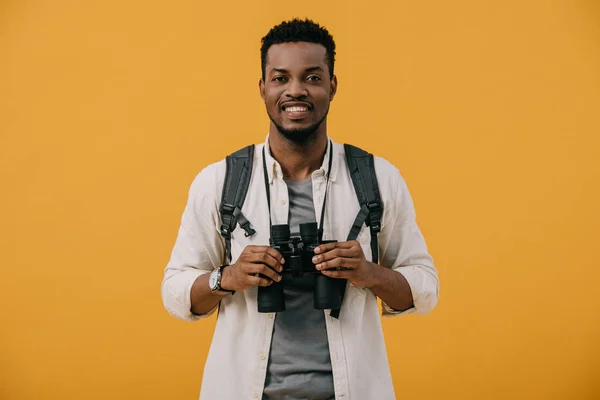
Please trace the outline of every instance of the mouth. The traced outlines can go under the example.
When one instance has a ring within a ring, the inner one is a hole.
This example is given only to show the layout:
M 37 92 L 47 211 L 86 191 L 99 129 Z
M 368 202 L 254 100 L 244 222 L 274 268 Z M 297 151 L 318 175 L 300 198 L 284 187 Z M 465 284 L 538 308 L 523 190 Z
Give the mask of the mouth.
M 290 119 L 295 120 L 300 120 L 305 118 L 309 115 L 312 110 L 312 106 L 308 103 L 294 102 L 289 102 L 284 104 L 281 108 L 282 112 Z

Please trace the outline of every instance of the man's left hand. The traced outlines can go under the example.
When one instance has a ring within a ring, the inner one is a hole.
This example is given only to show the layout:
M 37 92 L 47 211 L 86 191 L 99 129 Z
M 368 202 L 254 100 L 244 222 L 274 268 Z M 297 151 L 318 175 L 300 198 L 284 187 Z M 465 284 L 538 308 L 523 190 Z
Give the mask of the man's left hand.
M 349 280 L 355 287 L 368 288 L 372 284 L 373 278 L 373 272 L 377 265 L 367 261 L 365 257 L 361 245 L 357 240 L 352 241 L 328 243 L 319 245 L 315 250 L 315 255 L 312 260 L 318 270 L 319 270 L 325 275 L 334 278 Z

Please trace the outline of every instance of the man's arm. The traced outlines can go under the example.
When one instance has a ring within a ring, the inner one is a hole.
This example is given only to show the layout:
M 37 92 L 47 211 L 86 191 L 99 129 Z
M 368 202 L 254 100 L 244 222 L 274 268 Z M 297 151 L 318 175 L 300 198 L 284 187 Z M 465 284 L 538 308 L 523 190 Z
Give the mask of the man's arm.
M 391 308 L 398 311 L 405 311 L 414 307 L 413 296 L 410 286 L 404 275 L 393 270 L 370 262 L 371 266 L 371 282 L 367 287 L 386 304 Z
M 222 291 L 214 292 L 211 291 L 209 285 L 209 280 L 210 274 L 204 274 L 195 279 L 192 286 L 190 295 L 191 301 L 191 309 L 192 313 L 199 316 L 208 314 L 217 307 L 222 298 L 231 293 Z
M 215 310 L 218 303 L 217 297 L 210 292 L 208 281 L 209 274 L 216 267 L 223 264 L 224 243 L 218 231 L 219 221 L 218 206 L 217 202 L 219 190 L 217 186 L 217 173 L 224 173 L 224 162 L 208 166 L 199 173 L 190 187 L 187 204 L 183 213 L 177 238 L 168 263 L 165 269 L 162 284 L 162 295 L 164 306 L 173 316 L 188 321 L 193 321 L 209 315 Z M 195 302 L 199 297 L 205 300 L 202 305 L 194 306 L 194 310 L 203 312 L 192 312 L 192 296 Z
M 386 207 L 382 221 L 382 229 L 378 239 L 381 265 L 366 261 L 359 241 L 332 243 L 319 246 L 314 252 L 318 255 L 312 260 L 324 274 L 331 277 L 348 279 L 351 283 L 358 287 L 368 288 L 382 300 L 384 316 L 415 312 L 419 314 L 425 314 L 431 311 L 437 303 L 439 283 L 436 270 L 421 233 L 417 225 L 413 202 L 403 179 L 397 171 L 392 183 L 385 182 L 385 187 L 393 186 L 394 190 L 387 192 L 384 201 Z
M 173 316 L 188 321 L 192 321 L 211 315 L 228 292 L 211 292 L 209 284 L 209 275 L 215 268 L 224 264 L 225 243 L 219 232 L 220 220 L 217 201 L 220 188 L 217 183 L 223 181 L 217 178 L 217 174 L 224 174 L 224 161 L 207 167 L 196 177 L 190 188 L 187 204 L 182 216 L 179 232 L 168 264 L 165 270 L 162 285 L 162 294 L 164 306 Z M 278 272 L 282 269 L 282 255 L 268 246 L 246 246 L 234 264 L 224 268 L 220 286 L 227 290 L 242 291 L 251 286 L 266 286 L 280 279 Z
M 316 256 L 312 260 L 317 264 L 316 268 L 326 275 L 335 278 L 341 278 L 349 280 L 355 286 L 369 289 L 392 309 L 399 311 L 405 311 L 414 307 L 414 301 L 410 285 L 403 275 L 392 269 L 384 267 L 366 260 L 361 246 L 358 241 L 349 241 L 324 244 L 315 249 Z
M 273 281 L 281 281 L 281 276 L 278 272 L 282 272 L 284 259 L 278 251 L 268 246 L 246 246 L 234 264 L 223 268 L 223 274 L 221 280 L 221 288 L 230 291 L 242 291 L 252 286 L 267 286 L 273 283 Z M 191 290 L 191 309 L 194 314 L 201 315 L 206 314 L 215 308 L 222 298 L 230 293 L 225 291 L 212 292 L 209 287 L 209 275 L 202 275 L 195 280 Z
M 376 271 L 381 271 L 382 267 L 388 270 L 381 274 L 375 273 L 375 282 L 372 289 L 382 300 L 383 312 L 385 316 L 399 315 L 405 313 L 427 314 L 433 310 L 437 304 L 439 292 L 439 281 L 436 268 L 429 252 L 424 238 L 416 221 L 416 215 L 413 201 L 407 186 L 399 171 L 395 169 L 392 197 L 387 199 L 386 208 L 383 218 L 381 231 L 378 238 L 380 258 Z M 402 276 L 398 279 L 406 281 L 409 287 L 413 303 L 406 309 L 402 300 L 407 291 L 392 292 L 384 280 L 378 278 L 388 276 L 391 272 Z

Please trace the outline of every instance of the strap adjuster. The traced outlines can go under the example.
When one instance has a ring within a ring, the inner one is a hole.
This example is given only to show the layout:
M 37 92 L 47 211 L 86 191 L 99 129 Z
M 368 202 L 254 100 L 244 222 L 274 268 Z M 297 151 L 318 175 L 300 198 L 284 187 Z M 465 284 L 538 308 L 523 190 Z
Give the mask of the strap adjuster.
M 374 223 L 372 222 L 370 226 L 371 234 L 375 233 L 376 234 L 380 232 L 381 230 L 381 226 L 379 222 Z
M 369 217 L 368 217 L 370 229 L 372 234 L 378 234 L 381 230 L 381 213 L 382 209 L 379 201 L 374 201 L 372 202 L 367 202 L 367 207 L 369 210 Z
M 373 201 L 371 202 L 367 202 L 367 204 L 366 204 L 370 211 L 380 211 L 381 209 L 381 204 L 377 201 Z
M 227 239 L 228 239 L 231 237 L 231 233 L 228 226 L 226 224 L 222 224 L 221 227 L 220 232 L 223 237 Z
M 222 211 L 224 212 L 233 214 L 233 212 L 235 208 L 235 206 L 228 204 L 224 203 L 223 205 L 222 203 Z

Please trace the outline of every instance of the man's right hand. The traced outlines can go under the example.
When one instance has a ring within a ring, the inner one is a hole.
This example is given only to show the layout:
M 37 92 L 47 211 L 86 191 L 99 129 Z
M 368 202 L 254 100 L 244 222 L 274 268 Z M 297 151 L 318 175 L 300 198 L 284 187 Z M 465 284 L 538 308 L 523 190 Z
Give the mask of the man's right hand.
M 221 288 L 228 290 L 241 291 L 253 286 L 268 286 L 281 280 L 281 275 L 279 274 L 283 269 L 282 265 L 285 261 L 281 254 L 276 250 L 268 246 L 247 246 L 240 255 L 237 262 L 223 269 L 223 275 L 221 281 Z

